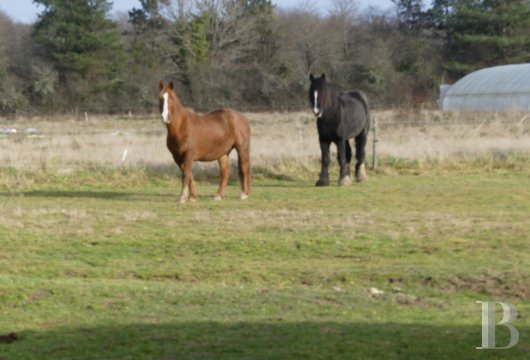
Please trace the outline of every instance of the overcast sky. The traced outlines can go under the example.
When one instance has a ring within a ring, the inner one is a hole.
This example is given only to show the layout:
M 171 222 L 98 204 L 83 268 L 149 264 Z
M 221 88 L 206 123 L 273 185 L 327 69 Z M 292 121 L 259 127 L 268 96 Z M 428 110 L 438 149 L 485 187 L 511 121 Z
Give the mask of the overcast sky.
M 8 15 L 9 17 L 18 22 L 30 23 L 36 20 L 36 16 L 40 9 L 34 4 L 32 0 L 0 0 L 0 9 Z M 322 14 L 326 14 L 329 10 L 331 6 L 332 0 L 273 0 L 273 3 L 280 7 L 288 8 L 293 7 L 304 6 L 309 3 L 313 3 L 319 10 Z M 139 8 L 140 4 L 138 0 L 114 0 L 113 12 L 125 12 L 135 7 Z M 372 6 L 385 10 L 393 6 L 391 0 L 357 0 L 362 9 Z

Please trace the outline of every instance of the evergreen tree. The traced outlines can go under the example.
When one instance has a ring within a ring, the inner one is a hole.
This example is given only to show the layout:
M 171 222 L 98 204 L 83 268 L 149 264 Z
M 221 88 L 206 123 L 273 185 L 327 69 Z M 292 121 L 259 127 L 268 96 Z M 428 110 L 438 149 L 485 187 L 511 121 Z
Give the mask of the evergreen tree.
M 422 28 L 425 26 L 426 14 L 423 10 L 424 5 L 422 0 L 391 0 L 396 5 L 400 27 L 401 29 L 412 30 L 417 30 Z
M 518 63 L 530 61 L 530 38 L 528 34 L 530 27 L 530 0 L 512 0 L 508 1 L 494 0 L 469 0 L 455 1 L 441 0 L 435 2 L 434 8 L 443 19 L 441 23 L 445 26 L 448 38 L 447 57 L 446 67 L 453 76 L 459 77 L 467 73 L 480 68 L 502 64 Z
M 65 90 L 64 99 L 70 102 L 69 106 L 82 106 L 89 107 L 92 102 L 104 102 L 109 106 L 113 94 L 120 91 L 123 86 L 120 76 L 121 65 L 124 59 L 124 52 L 119 43 L 119 35 L 116 30 L 116 24 L 106 17 L 112 4 L 105 0 L 79 0 L 73 1 L 51 0 L 34 0 L 35 3 L 44 7 L 44 11 L 39 15 L 34 34 L 36 41 L 41 44 L 46 57 L 51 60 L 59 74 L 59 80 Z
M 147 32 L 160 31 L 164 26 L 166 22 L 161 13 L 162 5 L 169 5 L 169 0 L 140 0 L 141 8 L 134 8 L 128 12 L 129 16 L 129 22 L 133 24 L 136 32 L 140 34 Z
M 127 79 L 128 89 L 130 96 L 128 101 L 131 102 L 131 108 L 151 109 L 156 105 L 158 100 L 153 97 L 152 90 L 155 87 L 152 81 L 157 81 L 164 77 L 166 70 L 165 65 L 168 59 L 167 52 L 168 45 L 166 33 L 169 26 L 169 20 L 165 18 L 162 14 L 164 6 L 169 6 L 170 0 L 140 0 L 140 8 L 134 8 L 128 12 L 129 16 L 128 22 L 133 25 L 133 31 L 124 33 L 127 37 L 127 47 L 128 53 L 127 66 L 128 70 L 124 77 Z

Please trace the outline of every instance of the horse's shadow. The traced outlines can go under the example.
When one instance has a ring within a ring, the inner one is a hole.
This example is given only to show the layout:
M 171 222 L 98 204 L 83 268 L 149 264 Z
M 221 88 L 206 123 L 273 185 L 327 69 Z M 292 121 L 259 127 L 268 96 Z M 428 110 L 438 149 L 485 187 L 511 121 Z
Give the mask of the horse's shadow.
M 170 199 L 168 200 L 177 202 L 180 191 L 180 185 L 179 187 L 166 193 L 141 193 L 113 191 L 88 191 L 66 190 L 35 190 L 23 192 L 8 192 L 0 193 L 0 197 L 11 197 L 18 196 L 30 198 L 83 199 L 93 199 L 115 201 L 145 201 L 149 198 Z M 214 192 L 197 195 L 197 200 L 205 201 L 209 199 L 214 199 Z
M 33 191 L 22 192 L 21 195 L 27 197 L 34 197 L 57 198 L 88 198 L 107 199 L 111 200 L 116 199 L 125 198 L 139 195 L 128 192 L 107 191 L 71 190 L 31 190 Z
M 0 192 L 0 196 L 7 197 L 21 196 L 31 198 L 95 199 L 110 200 L 145 200 L 146 197 L 172 198 L 176 198 L 180 192 L 181 188 L 181 172 L 173 166 L 167 166 L 169 167 L 148 169 L 148 175 L 162 178 L 167 181 L 171 176 L 174 176 L 174 184 L 167 191 L 133 192 L 125 190 L 110 190 L 106 189 L 98 190 L 83 189 L 79 190 L 75 189 L 43 189 L 23 191 L 8 191 Z M 277 171 L 265 166 L 256 166 L 252 168 L 252 175 L 254 179 L 267 180 L 273 180 L 274 184 L 266 181 L 258 185 L 258 187 L 286 187 L 299 186 L 299 179 Z M 198 193 L 199 191 L 198 199 L 202 198 L 207 199 L 213 197 L 214 193 L 205 193 L 201 194 L 201 184 L 214 185 L 218 185 L 220 180 L 219 174 L 219 170 L 217 166 L 195 166 L 193 170 L 194 179 L 197 183 Z M 239 187 L 237 165 L 231 162 L 231 168 L 229 180 L 230 186 Z
M 278 181 L 293 182 L 297 180 L 296 178 L 273 170 L 264 166 L 255 166 L 251 168 L 252 180 L 259 179 L 276 180 Z M 215 185 L 219 184 L 220 178 L 218 168 L 213 166 L 203 167 L 198 166 L 193 169 L 194 180 L 200 183 L 206 183 L 211 185 Z M 229 184 L 231 185 L 238 186 L 238 171 L 237 164 L 231 163 L 230 169 Z M 180 179 L 180 172 L 179 177 Z
M 91 199 L 114 200 L 145 200 L 145 197 L 175 197 L 174 193 L 140 193 L 121 191 L 102 191 L 80 190 L 61 190 L 52 189 L 48 190 L 35 190 L 19 192 L 0 193 L 0 196 L 19 196 L 31 198 L 52 198 L 75 199 Z

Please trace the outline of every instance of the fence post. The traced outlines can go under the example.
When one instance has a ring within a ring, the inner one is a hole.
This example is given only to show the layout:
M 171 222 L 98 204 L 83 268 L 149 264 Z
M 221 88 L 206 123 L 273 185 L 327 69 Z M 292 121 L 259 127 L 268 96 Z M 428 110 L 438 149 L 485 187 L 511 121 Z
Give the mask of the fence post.
M 302 125 L 300 119 L 298 119 L 297 123 L 299 139 L 300 151 L 303 153 L 304 148 L 302 131 Z
M 377 119 L 375 116 L 373 119 L 373 152 L 372 165 L 372 169 L 374 172 L 377 168 L 377 150 L 378 134 L 378 128 Z

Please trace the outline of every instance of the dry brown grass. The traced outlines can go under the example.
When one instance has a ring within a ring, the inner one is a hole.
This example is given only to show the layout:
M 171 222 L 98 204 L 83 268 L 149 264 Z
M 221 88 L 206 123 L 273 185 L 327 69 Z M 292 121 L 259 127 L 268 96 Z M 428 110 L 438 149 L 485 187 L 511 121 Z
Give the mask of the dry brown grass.
M 381 123 L 380 140 L 380 155 L 400 158 L 425 160 L 430 159 L 445 160 L 474 157 L 492 153 L 507 153 L 511 152 L 526 153 L 530 152 L 530 120 L 525 114 L 515 113 L 464 113 L 446 114 L 439 112 L 402 112 L 384 112 L 376 115 Z
M 72 121 L 66 118 L 32 118 L 12 120 L 0 120 L 0 129 L 17 128 L 17 135 L 0 136 L 0 166 L 18 169 L 35 170 L 51 168 L 67 172 L 78 166 L 97 165 L 133 167 L 148 165 L 152 167 L 162 167 L 172 163 L 172 159 L 165 146 L 165 130 L 157 116 L 140 119 L 128 119 L 113 117 L 102 117 L 92 118 L 88 121 Z M 522 114 L 443 114 L 439 112 L 425 112 L 385 111 L 372 114 L 379 122 L 379 134 L 378 153 L 380 157 L 402 158 L 412 160 L 446 160 L 475 157 L 491 153 L 530 153 L 530 118 L 523 120 Z M 284 159 L 296 159 L 302 163 L 318 158 L 320 153 L 314 119 L 309 112 L 277 113 L 247 114 L 252 124 L 252 157 L 254 166 L 265 166 Z M 25 133 L 31 128 L 38 130 L 36 135 L 29 136 Z M 371 156 L 371 135 L 367 153 Z

